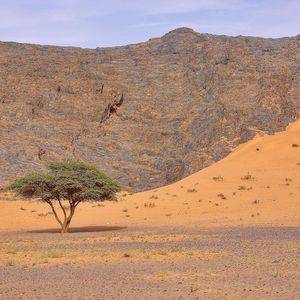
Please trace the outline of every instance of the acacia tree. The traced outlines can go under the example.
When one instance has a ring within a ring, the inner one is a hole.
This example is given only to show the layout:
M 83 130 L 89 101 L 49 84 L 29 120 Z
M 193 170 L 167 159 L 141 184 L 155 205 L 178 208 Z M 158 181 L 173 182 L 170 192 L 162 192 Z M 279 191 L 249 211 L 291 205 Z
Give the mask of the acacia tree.
M 49 162 L 47 165 L 47 171 L 42 173 L 34 173 L 18 179 L 10 186 L 11 190 L 28 199 L 35 198 L 50 205 L 53 213 L 58 223 L 60 224 L 62 233 L 67 233 L 76 208 L 81 202 L 94 201 L 114 200 L 116 192 L 120 191 L 120 187 L 117 182 L 99 170 L 95 166 L 80 162 L 74 162 L 68 161 L 66 162 Z M 55 202 L 57 202 L 62 214 L 58 213 Z M 67 201 L 68 206 L 63 205 L 63 201 Z

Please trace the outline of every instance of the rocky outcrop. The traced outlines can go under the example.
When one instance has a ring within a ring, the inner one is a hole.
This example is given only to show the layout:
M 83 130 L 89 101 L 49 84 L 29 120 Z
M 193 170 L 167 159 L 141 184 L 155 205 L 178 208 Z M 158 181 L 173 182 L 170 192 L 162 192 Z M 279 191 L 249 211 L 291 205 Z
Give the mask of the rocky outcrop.
M 123 103 L 124 99 L 124 95 L 122 94 L 119 99 L 116 99 L 116 95 L 115 98 L 112 103 L 108 103 L 102 115 L 100 122 L 103 123 L 109 119 L 111 115 L 117 112 L 118 107 L 120 107 Z
M 33 170 L 40 170 L 46 160 L 69 159 L 81 159 L 94 163 L 121 182 L 125 186 L 139 191 L 170 183 L 201 169 L 226 156 L 233 147 L 252 138 L 257 133 L 272 133 L 284 129 L 288 123 L 299 117 L 300 107 L 300 67 L 299 37 L 272 39 L 249 37 L 233 37 L 199 34 L 190 29 L 182 28 L 173 31 L 160 38 L 152 39 L 144 43 L 121 47 L 89 49 L 44 46 L 12 43 L 0 43 L 0 183 Z

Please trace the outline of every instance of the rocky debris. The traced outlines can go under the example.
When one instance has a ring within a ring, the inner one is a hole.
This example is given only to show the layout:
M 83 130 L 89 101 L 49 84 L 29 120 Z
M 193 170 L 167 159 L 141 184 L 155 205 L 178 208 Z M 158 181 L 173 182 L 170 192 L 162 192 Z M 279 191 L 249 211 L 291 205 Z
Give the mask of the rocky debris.
M 144 43 L 119 47 L 90 49 L 45 46 L 0 42 L 0 183 L 33 170 L 41 170 L 45 160 L 69 159 L 82 159 L 95 164 L 109 174 L 119 180 L 124 187 L 139 190 L 154 188 L 178 180 L 223 158 L 236 146 L 250 139 L 257 133 L 272 133 L 282 130 L 291 122 L 299 117 L 300 107 L 300 64 L 299 37 L 272 39 L 239 36 L 233 37 L 199 34 L 188 28 L 182 28 Z M 40 147 L 46 154 L 36 155 Z M 122 94 L 126 95 L 125 104 L 121 105 L 123 101 Z

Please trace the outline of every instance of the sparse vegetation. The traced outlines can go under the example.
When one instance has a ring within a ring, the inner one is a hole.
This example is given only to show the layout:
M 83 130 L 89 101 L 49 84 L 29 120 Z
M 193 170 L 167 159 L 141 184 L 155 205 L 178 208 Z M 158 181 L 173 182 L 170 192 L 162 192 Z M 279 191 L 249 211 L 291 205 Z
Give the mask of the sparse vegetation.
M 132 257 L 132 255 L 128 253 L 124 253 L 123 256 L 124 258 L 128 258 Z
M 194 188 L 190 188 L 192 189 L 188 189 L 187 192 L 196 192 L 198 191 Z
M 92 206 L 95 207 L 105 207 L 105 205 L 103 204 L 99 203 L 95 205 Z
M 252 190 L 252 187 L 240 186 L 239 185 L 238 190 Z
M 154 202 L 147 202 L 149 203 L 144 203 L 144 207 L 147 208 L 154 208 L 156 206 Z
M 227 199 L 226 196 L 222 193 L 221 193 L 216 196 L 222 199 L 222 200 L 226 200 Z
M 200 287 L 196 286 L 191 286 L 190 289 L 190 293 L 193 293 L 198 291 L 199 289 L 200 291 Z
M 295 143 L 294 144 L 293 142 L 292 147 L 299 147 L 299 145 Z
M 48 213 L 38 213 L 39 218 L 40 217 L 44 217 L 48 216 Z
M 254 180 L 254 177 L 248 172 L 245 176 L 241 177 L 241 180 Z
M 225 179 L 221 176 L 218 176 L 211 178 L 215 181 L 222 181 Z

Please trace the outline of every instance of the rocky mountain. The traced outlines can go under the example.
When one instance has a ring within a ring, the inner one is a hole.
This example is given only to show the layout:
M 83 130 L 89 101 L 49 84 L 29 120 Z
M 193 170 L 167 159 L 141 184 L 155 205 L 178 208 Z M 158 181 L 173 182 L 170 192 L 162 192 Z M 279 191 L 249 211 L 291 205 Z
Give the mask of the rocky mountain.
M 28 172 L 41 169 L 45 161 L 60 159 L 81 159 L 95 164 L 112 176 L 119 180 L 124 187 L 139 190 L 149 189 L 176 181 L 219 160 L 228 154 L 233 147 L 250 139 L 257 133 L 271 133 L 282 130 L 292 121 L 298 118 L 300 113 L 300 36 L 287 38 L 271 39 L 238 36 L 234 37 L 199 34 L 188 28 L 179 28 L 159 38 L 155 38 L 143 43 L 120 47 L 88 49 L 9 43 L 0 42 L 0 183 Z

